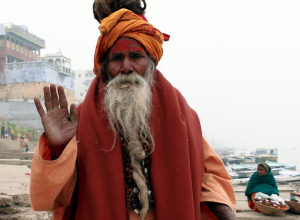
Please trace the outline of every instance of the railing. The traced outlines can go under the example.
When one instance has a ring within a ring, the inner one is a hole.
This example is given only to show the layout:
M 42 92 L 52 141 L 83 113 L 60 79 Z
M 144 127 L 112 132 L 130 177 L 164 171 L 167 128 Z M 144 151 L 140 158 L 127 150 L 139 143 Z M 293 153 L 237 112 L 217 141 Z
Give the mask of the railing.
M 51 63 L 43 61 L 37 61 L 33 62 L 23 62 L 9 63 L 4 65 L 4 69 L 5 69 L 7 73 L 15 69 L 19 70 L 27 68 L 43 68 L 43 66 L 44 66 L 54 71 L 57 71 L 57 67 Z
M 70 75 L 73 74 L 70 68 L 68 68 L 60 66 L 55 66 L 54 64 L 44 61 L 35 61 L 33 62 L 21 62 L 9 63 L 4 65 L 4 70 L 8 73 L 14 70 L 20 70 L 28 68 L 47 68 L 52 70 L 60 74 L 66 74 Z
M 14 23 L 8 23 L 4 24 L 4 26 L 6 29 L 11 29 L 28 37 L 44 45 L 45 45 L 45 40 L 41 38 L 40 38 L 26 30 L 21 28 L 21 27 L 18 26 L 13 24 Z

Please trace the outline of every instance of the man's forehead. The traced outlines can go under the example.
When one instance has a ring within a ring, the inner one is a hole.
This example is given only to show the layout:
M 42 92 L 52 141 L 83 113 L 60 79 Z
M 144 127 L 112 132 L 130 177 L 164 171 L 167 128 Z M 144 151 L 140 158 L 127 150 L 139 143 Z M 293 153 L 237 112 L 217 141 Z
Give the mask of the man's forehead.
M 123 37 L 125 38 L 119 38 L 114 44 L 111 48 L 110 50 L 110 54 L 123 52 L 140 51 L 146 52 L 145 51 L 141 43 L 131 38 L 127 38 Z

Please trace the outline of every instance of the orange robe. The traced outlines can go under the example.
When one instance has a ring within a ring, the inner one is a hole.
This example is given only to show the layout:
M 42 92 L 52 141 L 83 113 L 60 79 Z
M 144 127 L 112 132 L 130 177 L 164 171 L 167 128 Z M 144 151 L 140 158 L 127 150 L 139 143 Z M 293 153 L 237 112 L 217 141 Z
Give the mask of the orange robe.
M 254 193 L 251 195 L 251 199 L 249 200 L 248 205 L 251 210 L 252 208 L 254 212 L 260 212 L 257 207 L 256 205 L 252 200 L 252 198 L 254 198 L 256 193 L 258 192 Z
M 32 164 L 30 188 L 30 198 L 33 209 L 37 211 L 45 210 L 50 211 L 55 211 L 55 216 L 62 216 L 56 219 L 64 219 L 62 214 L 64 210 L 70 203 L 77 179 L 77 170 L 76 166 L 77 152 L 77 147 L 76 136 L 70 141 L 61 155 L 57 160 L 51 161 L 51 152 L 48 145 L 48 141 L 44 133 L 40 138 L 38 146 L 34 153 Z M 203 202 L 214 202 L 228 205 L 235 213 L 236 207 L 236 201 L 231 178 L 221 160 L 217 154 L 213 150 L 205 139 L 203 137 L 203 143 L 205 163 L 205 171 L 202 186 L 201 204 L 201 215 L 203 220 L 212 220 L 217 219 Z M 147 220 L 154 220 L 153 210 L 147 214 Z M 130 219 L 135 220 L 141 219 L 131 211 L 130 215 Z

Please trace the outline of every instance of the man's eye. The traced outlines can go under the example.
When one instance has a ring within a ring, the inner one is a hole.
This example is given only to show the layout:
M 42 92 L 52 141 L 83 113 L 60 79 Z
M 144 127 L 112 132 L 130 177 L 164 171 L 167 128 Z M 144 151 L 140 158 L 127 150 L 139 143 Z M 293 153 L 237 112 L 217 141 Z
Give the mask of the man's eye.
M 119 55 L 114 57 L 113 56 L 112 60 L 117 61 L 117 60 L 121 60 L 121 56 Z
M 132 58 L 141 58 L 143 56 L 138 53 L 132 53 Z

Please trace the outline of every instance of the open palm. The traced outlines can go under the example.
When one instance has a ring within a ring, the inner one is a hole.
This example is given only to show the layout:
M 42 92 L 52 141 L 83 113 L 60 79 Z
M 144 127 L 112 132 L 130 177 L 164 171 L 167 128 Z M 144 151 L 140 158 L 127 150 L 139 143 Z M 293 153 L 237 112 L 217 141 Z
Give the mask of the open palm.
M 77 110 L 75 104 L 72 104 L 70 110 L 70 114 L 68 110 L 68 105 L 64 91 L 62 86 L 57 87 L 59 98 L 58 98 L 55 85 L 51 83 L 50 87 L 44 87 L 45 107 L 46 105 L 47 112 L 46 114 L 38 98 L 36 96 L 34 99 L 37 110 L 41 117 L 42 123 L 44 127 L 45 133 L 49 143 L 49 146 L 56 147 L 62 147 L 66 146 L 69 141 L 75 136 L 78 126 L 78 117 Z

